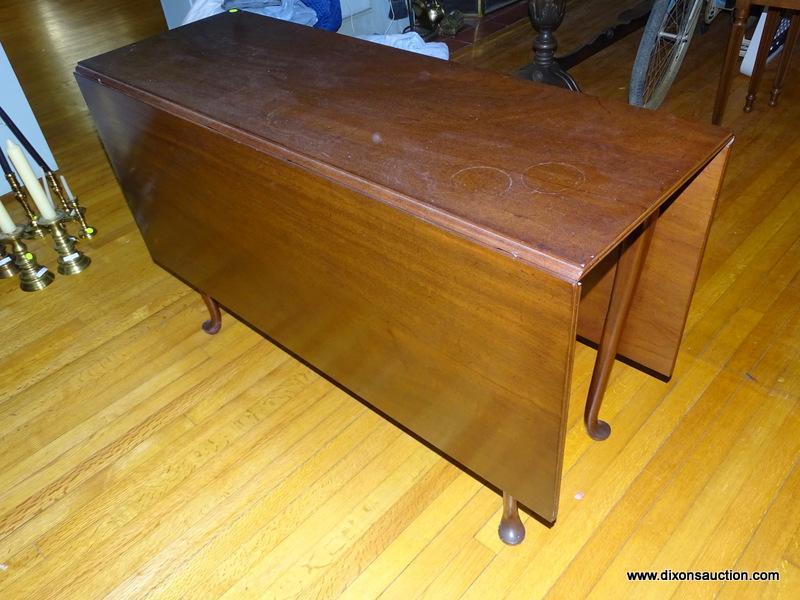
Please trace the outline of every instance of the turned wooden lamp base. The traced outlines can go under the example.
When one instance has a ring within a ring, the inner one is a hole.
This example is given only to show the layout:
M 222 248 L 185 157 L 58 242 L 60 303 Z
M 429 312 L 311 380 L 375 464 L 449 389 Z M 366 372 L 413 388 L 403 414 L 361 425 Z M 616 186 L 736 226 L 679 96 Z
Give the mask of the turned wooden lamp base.
M 531 64 L 517 71 L 517 76 L 520 78 L 555 86 L 562 87 L 571 91 L 580 92 L 580 88 L 571 75 L 560 67 L 555 61 L 549 66 L 544 68 L 534 63 Z
M 554 58 L 558 44 L 554 32 L 562 22 L 566 9 L 565 0 L 529 0 L 529 12 L 532 25 L 538 33 L 533 42 L 534 61 L 517 72 L 518 77 L 546 84 L 565 88 L 572 91 L 581 92 L 579 87 L 572 76 L 563 69 Z

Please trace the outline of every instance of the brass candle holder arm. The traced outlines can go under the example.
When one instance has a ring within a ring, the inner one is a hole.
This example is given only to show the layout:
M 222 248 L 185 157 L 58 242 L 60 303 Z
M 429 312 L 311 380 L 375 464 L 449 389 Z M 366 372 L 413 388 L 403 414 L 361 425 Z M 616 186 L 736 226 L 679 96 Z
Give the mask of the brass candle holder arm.
M 78 223 L 80 227 L 79 236 L 85 239 L 92 239 L 97 233 L 97 229 L 87 224 L 85 217 L 85 208 L 79 205 L 78 197 L 66 191 L 67 186 L 65 178 L 61 175 L 61 183 L 52 171 L 45 171 L 45 177 L 51 190 L 58 200 L 62 207 L 65 214 L 72 220 Z

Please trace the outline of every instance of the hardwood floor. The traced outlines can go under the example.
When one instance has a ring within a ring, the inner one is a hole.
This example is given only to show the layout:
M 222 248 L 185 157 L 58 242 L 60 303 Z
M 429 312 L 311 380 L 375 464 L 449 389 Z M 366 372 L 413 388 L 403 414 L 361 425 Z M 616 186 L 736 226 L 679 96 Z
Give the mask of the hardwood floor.
M 592 442 L 582 428 L 581 415 L 595 351 L 578 344 L 559 521 L 550 529 L 525 516 L 528 537 L 520 547 L 504 547 L 495 535 L 501 507 L 499 497 L 226 315 L 222 332 L 211 339 L 199 329 L 206 310 L 198 296 L 151 263 L 96 137 L 71 73 L 76 61 L 163 30 L 159 2 L 125 0 L 7 0 L 0 4 L 0 37 L 57 158 L 101 235 L 82 246 L 94 263 L 78 278 L 59 277 L 47 291 L 24 295 L 13 282 L 0 282 L 1 357 L 0 421 L 0 598 L 93 598 L 97 597 L 252 598 L 443 598 L 795 597 L 800 585 L 800 57 L 796 55 L 778 108 L 766 106 L 769 71 L 753 114 L 741 113 L 747 80 L 737 76 L 723 123 L 738 135 L 674 378 L 666 384 L 618 363 L 602 411 L 615 430 L 608 442 Z M 685 66 L 663 110 L 688 118 L 709 120 L 729 22 L 723 18 L 692 43 Z M 623 99 L 637 41 L 635 34 L 573 69 L 586 93 Z M 779 570 L 780 582 L 629 582 L 627 570 Z M 488 38 L 456 59 L 510 72 L 528 58 L 501 49 L 530 45 L 521 33 Z M 42 262 L 54 266 L 54 255 L 44 242 L 30 244 Z

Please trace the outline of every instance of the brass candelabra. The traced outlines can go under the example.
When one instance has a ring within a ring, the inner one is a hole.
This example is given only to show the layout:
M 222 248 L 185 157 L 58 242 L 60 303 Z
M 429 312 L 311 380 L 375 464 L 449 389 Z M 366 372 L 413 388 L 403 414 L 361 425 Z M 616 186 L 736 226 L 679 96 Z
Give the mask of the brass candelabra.
M 14 267 L 19 274 L 21 290 L 28 292 L 37 291 L 43 289 L 52 283 L 55 276 L 48 268 L 39 264 L 34 254 L 28 250 L 23 240 L 25 230 L 25 226 L 19 226 L 11 233 L 0 233 L 0 245 L 9 245 L 12 249 Z
M 0 279 L 6 279 L 15 276 L 19 271 L 14 262 L 13 256 L 7 253 L 4 245 L 0 245 Z
M 38 239 L 43 238 L 46 234 L 44 230 L 38 223 L 38 217 L 32 210 L 28 201 L 26 190 L 20 184 L 16 177 L 13 173 L 7 173 L 6 178 L 16 199 L 22 207 L 28 221 L 27 225 L 24 226 L 24 235 L 25 239 Z
M 61 176 L 61 183 L 50 170 L 44 173 L 49 186 L 63 208 L 64 213 L 72 220 L 78 223 L 80 227 L 79 236 L 85 239 L 91 239 L 98 233 L 95 227 L 88 225 L 85 219 L 85 208 L 81 207 L 77 197 L 69 192 L 65 179 Z
M 61 211 L 57 210 L 55 218 L 44 220 L 40 220 L 40 224 L 48 230 L 53 240 L 54 248 L 58 255 L 58 264 L 57 271 L 63 275 L 74 275 L 80 273 L 86 269 L 91 262 L 90 258 L 76 248 L 76 241 L 66 230 L 64 223 L 71 219 L 68 215 Z

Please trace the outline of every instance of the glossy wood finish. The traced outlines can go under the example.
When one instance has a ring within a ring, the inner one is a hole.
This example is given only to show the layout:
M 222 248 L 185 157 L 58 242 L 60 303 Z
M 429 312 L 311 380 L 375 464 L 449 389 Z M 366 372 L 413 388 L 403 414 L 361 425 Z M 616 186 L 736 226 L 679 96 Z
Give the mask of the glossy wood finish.
M 155 261 L 213 298 L 367 402 L 550 521 L 556 516 L 564 423 L 579 288 L 500 253 L 466 241 L 389 206 L 223 136 L 81 77 L 79 81 L 122 187 Z M 244 215 L 249 218 L 220 223 L 219 215 Z
M 542 527 L 523 513 L 527 541 L 511 549 L 498 541 L 499 496 L 306 368 L 231 316 L 217 336 L 209 338 L 198 326 L 204 307 L 197 293 L 152 263 L 107 161 L 72 73 L 77 60 L 141 39 L 165 28 L 159 2 L 136 0 L 10 0 L 0 4 L 0 36 L 58 161 L 102 233 L 88 244 L 95 263 L 79 278 L 60 278 L 42 294 L 23 294 L 12 281 L 0 285 L 0 491 L 0 564 L 0 597 L 5 598 L 311 598 L 534 598 L 717 597 L 723 600 L 763 596 L 793 599 L 800 584 L 800 468 L 797 464 L 800 386 L 797 346 L 800 322 L 800 101 L 800 61 L 794 54 L 779 107 L 742 113 L 748 78 L 734 77 L 726 123 L 737 135 L 672 380 L 666 385 L 624 364 L 616 364 L 602 408 L 615 433 L 601 445 L 586 437 L 581 416 L 596 351 L 576 345 L 559 517 L 555 527 Z M 719 17 L 706 35 L 695 36 L 664 110 L 693 120 L 709 120 L 730 22 Z M 623 102 L 638 37 L 631 35 L 574 69 L 586 92 Z M 635 568 L 779 570 L 781 582 L 629 582 L 625 572 Z M 532 32 L 527 21 L 520 37 L 481 44 L 482 66 L 509 72 L 527 60 Z M 49 242 L 39 240 L 29 246 L 43 260 L 53 260 Z M 517 60 L 503 61 L 515 44 L 523 50 Z M 6 197 L 10 212 L 21 218 L 21 207 Z
M 330 48 L 324 31 L 310 34 L 314 44 L 324 45 L 332 63 L 323 68 L 311 59 L 290 71 L 288 53 L 280 36 L 291 37 L 297 30 L 291 25 L 280 25 L 269 43 L 242 28 L 235 30 L 236 42 L 249 45 L 256 66 L 239 65 L 246 72 L 231 87 L 222 76 L 226 52 L 232 61 L 236 51 L 223 35 L 210 35 L 207 23 L 193 35 L 183 29 L 178 39 L 196 55 L 210 53 L 207 60 L 190 63 L 204 93 L 168 73 L 186 66 L 162 60 L 159 79 L 142 72 L 120 51 L 84 63 L 115 72 L 113 81 L 101 72 L 97 76 L 113 87 L 155 94 L 148 99 L 158 106 L 171 98 L 186 98 L 188 109 L 170 108 L 237 138 L 275 152 L 312 169 L 318 169 L 429 221 L 575 281 L 584 279 L 584 296 L 598 274 L 613 269 L 613 264 L 590 270 L 684 180 L 685 174 L 702 167 L 706 152 L 715 152 L 728 136 L 714 129 L 697 130 L 668 116 L 656 117 L 646 112 L 556 90 L 544 90 L 483 73 L 476 89 L 474 72 L 450 64 L 408 56 L 372 45 L 364 50 L 374 63 L 393 67 L 364 73 L 369 88 L 362 94 L 329 85 L 334 80 L 348 81 L 357 76 L 350 65 L 348 42 L 333 35 Z M 698 189 L 699 196 L 679 200 L 656 235 L 657 251 L 631 309 L 633 326 L 623 334 L 619 353 L 666 377 L 672 373 L 718 187 Z M 611 286 L 601 287 L 600 298 L 581 311 L 580 335 L 598 344 Z M 137 59 L 148 65 L 158 55 L 169 56 L 164 37 L 136 47 Z M 452 123 L 447 132 L 432 132 L 428 126 L 412 127 L 423 111 L 427 120 Z M 585 120 L 565 127 L 557 115 L 565 111 L 585 115 Z M 567 143 L 530 145 L 529 139 L 563 139 Z M 256 102 L 258 85 L 269 85 L 271 95 Z M 392 113 L 395 117 L 375 123 L 365 116 Z M 391 72 L 391 86 L 375 84 L 384 73 Z M 313 86 L 324 86 L 326 100 L 318 102 Z M 202 116 L 222 110 L 221 123 Z M 413 98 L 431 98 L 417 111 Z M 497 148 L 512 147 L 525 151 L 497 153 Z M 673 261 L 673 246 L 680 248 L 681 261 Z M 488 115 L 479 106 L 490 104 L 494 107 Z M 399 177 L 397 171 L 414 173 L 416 177 Z M 654 315 L 653 301 L 664 307 Z M 279 56 L 280 69 L 269 65 Z M 235 22 L 223 16 L 223 27 Z M 398 103 L 397 98 L 407 95 L 408 102 Z M 514 118 L 522 125 L 506 126 Z M 278 149 L 263 138 L 282 144 Z M 341 134 L 328 135 L 339 126 Z
M 341 36 L 243 13 L 221 15 L 126 49 L 83 61 L 79 70 L 111 87 L 148 98 L 148 102 L 217 129 L 238 140 L 338 180 L 428 221 L 572 281 L 577 281 L 728 144 L 730 136 L 721 130 L 563 90 L 546 88 Z M 563 113 L 582 115 L 577 123 L 563 122 Z M 564 140 L 558 144 L 530 144 L 533 139 Z M 147 66 L 157 62 L 161 66 L 155 75 Z M 302 35 L 305 42 L 299 50 L 295 39 Z M 451 125 L 445 129 L 429 126 L 434 123 Z
M 382 112 L 388 91 L 426 74 L 436 80 L 437 94 L 453 96 L 474 74 L 450 65 L 380 48 L 379 59 L 395 63 L 391 80 L 381 81 L 366 61 L 354 68 L 368 71 L 345 91 L 336 88 L 315 97 L 323 77 L 345 78 L 344 68 L 320 51 L 311 72 L 302 73 L 314 60 L 288 60 L 290 36 L 307 36 L 309 52 L 315 48 L 317 32 L 250 15 L 226 14 L 78 65 L 79 81 L 119 180 L 154 260 L 227 307 L 325 374 L 461 464 L 552 522 L 557 512 L 564 421 L 579 289 L 574 282 L 549 275 L 550 268 L 591 250 L 592 242 L 619 243 L 674 190 L 696 173 L 674 170 L 668 179 L 645 181 L 633 194 L 650 194 L 626 222 L 619 219 L 631 200 L 615 190 L 633 189 L 624 176 L 604 172 L 603 160 L 580 163 L 559 161 L 560 150 L 513 152 L 532 166 L 516 173 L 528 191 L 516 190 L 505 160 L 496 167 L 472 166 L 474 147 L 443 144 L 444 159 L 422 163 L 410 154 L 401 170 L 426 175 L 422 188 L 388 187 L 387 174 L 360 156 L 364 148 L 387 147 L 390 155 L 420 144 L 422 130 L 393 127 L 354 116 Z M 195 56 L 212 51 L 218 62 L 227 59 L 231 81 L 217 91 L 228 100 L 212 114 L 197 115 L 204 98 L 187 94 L 184 106 L 177 103 L 183 89 L 203 87 L 209 68 Z M 631 156 L 621 164 L 638 163 L 634 130 L 653 131 L 660 118 L 628 107 L 612 107 L 621 120 L 610 135 Z M 453 112 L 465 111 L 506 89 L 542 97 L 537 112 L 555 100 L 547 88 L 519 84 L 504 77 L 485 77 L 473 100 L 451 105 Z M 673 123 L 677 135 L 698 158 L 729 140 L 727 133 Z M 610 324 L 623 321 L 639 275 L 612 291 Z M 281 97 L 300 107 L 277 123 L 251 120 Z M 601 343 L 602 372 L 609 373 L 622 328 L 612 325 Z M 262 84 L 266 95 L 244 97 L 240 83 L 256 66 L 270 75 Z M 540 241 L 519 229 L 523 223 L 554 222 L 557 213 L 564 222 Z M 359 92 L 365 99 L 376 93 L 374 105 L 363 101 L 335 118 L 330 109 Z M 155 52 L 165 55 L 158 80 L 145 76 Z M 518 220 L 497 211 L 496 194 L 506 194 Z M 687 157 L 667 157 L 656 144 L 649 155 L 675 165 Z M 528 252 L 504 254 L 486 248 L 493 238 L 501 249 L 517 247 Z M 598 408 L 605 385 L 598 385 L 591 396 L 591 405 Z M 334 35 L 333 54 L 351 43 Z M 497 184 L 499 174 L 508 180 L 497 190 L 484 187 L 487 180 Z M 600 189 L 614 190 L 611 202 L 599 202 Z M 590 263 L 614 249 L 610 246 L 585 259 Z M 247 223 L 223 219 L 248 214 Z M 343 151 L 354 159 L 345 172 Z M 587 152 L 566 136 L 575 153 Z M 380 127 L 379 140 L 363 138 Z M 617 306 L 625 306 L 621 320 L 614 313 Z M 237 58 L 246 49 L 253 62 Z M 650 172 L 662 172 L 666 165 L 653 165 Z M 589 120 L 574 125 L 590 131 Z M 488 134 L 481 121 L 473 126 Z M 595 239 L 581 240 L 584 230 Z

